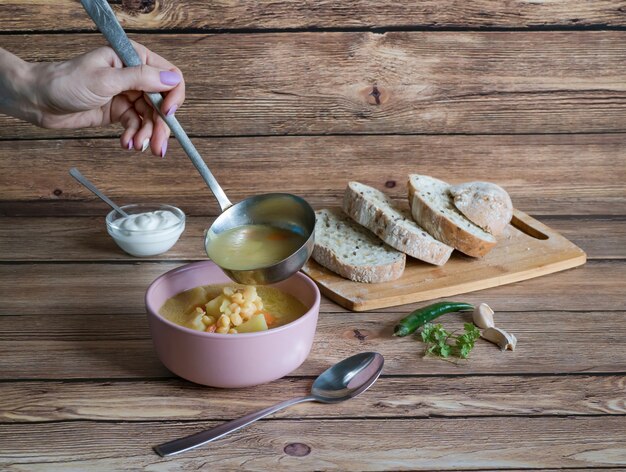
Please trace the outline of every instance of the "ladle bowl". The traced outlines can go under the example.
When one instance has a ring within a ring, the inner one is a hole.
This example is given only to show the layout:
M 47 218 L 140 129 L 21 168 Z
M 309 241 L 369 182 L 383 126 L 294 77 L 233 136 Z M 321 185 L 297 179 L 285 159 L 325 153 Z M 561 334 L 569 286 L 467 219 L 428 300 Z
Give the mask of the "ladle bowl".
M 304 244 L 292 254 L 286 258 L 271 265 L 245 270 L 236 270 L 221 265 L 221 269 L 233 280 L 239 283 L 260 285 L 276 283 L 287 278 L 301 269 L 312 253 L 314 244 L 315 213 L 308 203 L 301 198 L 294 195 L 283 193 L 269 193 L 248 198 L 226 209 L 207 230 L 205 236 L 205 248 L 208 248 L 218 235 L 227 230 L 244 225 L 259 224 L 285 229 L 298 234 L 306 238 Z
M 270 284 L 286 279 L 301 269 L 313 250 L 315 217 L 313 210 L 307 202 L 301 198 L 291 194 L 265 194 L 248 198 L 234 205 L 230 202 L 175 116 L 164 114 L 161 109 L 163 98 L 160 93 L 146 93 L 147 98 L 166 123 L 218 201 L 222 213 L 206 233 L 205 246 L 219 233 L 246 224 L 269 224 L 273 226 L 294 231 L 304 237 L 306 242 L 290 256 L 269 266 L 257 267 L 242 271 L 221 267 L 228 276 L 236 282 L 250 284 Z M 140 66 L 142 62 L 106 0 L 80 0 L 83 7 L 125 65 L 129 67 Z

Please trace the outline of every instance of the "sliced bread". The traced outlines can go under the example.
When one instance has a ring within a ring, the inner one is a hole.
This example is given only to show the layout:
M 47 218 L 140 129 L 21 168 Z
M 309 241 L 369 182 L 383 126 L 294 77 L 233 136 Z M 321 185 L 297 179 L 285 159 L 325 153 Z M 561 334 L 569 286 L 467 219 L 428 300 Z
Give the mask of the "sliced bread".
M 406 255 L 390 247 L 366 229 L 356 223 L 339 210 L 316 210 L 315 243 L 312 256 L 319 264 L 344 277 L 357 282 L 374 283 L 394 280 L 400 277 L 404 271 Z
M 513 206 L 510 198 L 507 192 L 501 187 L 495 184 L 488 182 L 469 182 L 449 187 L 456 208 L 468 219 L 486 231 L 496 236 L 502 233 L 504 229 L 511 220 L 513 211 Z
M 357 182 L 349 182 L 344 194 L 343 207 L 344 212 L 354 220 L 367 228 L 392 247 L 413 257 L 435 265 L 443 265 L 450 258 L 453 248 L 437 240 L 431 236 L 413 220 L 409 211 L 400 207 L 381 191 Z
M 416 222 L 430 233 L 435 238 L 470 256 L 479 257 L 488 253 L 497 244 L 494 236 L 486 232 L 463 216 L 455 206 L 451 195 L 449 191 L 450 185 L 438 179 L 424 175 L 412 174 L 409 178 L 409 203 L 412 215 Z

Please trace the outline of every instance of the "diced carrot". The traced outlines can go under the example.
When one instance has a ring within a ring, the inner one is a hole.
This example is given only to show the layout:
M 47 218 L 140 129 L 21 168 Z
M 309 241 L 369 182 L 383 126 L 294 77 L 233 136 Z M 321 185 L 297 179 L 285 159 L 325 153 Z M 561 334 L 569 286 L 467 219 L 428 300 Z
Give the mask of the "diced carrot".
M 213 324 L 206 328 L 206 332 L 212 333 L 216 331 L 216 324 Z
M 276 321 L 276 318 L 269 313 L 267 312 L 262 312 L 263 316 L 264 315 L 266 322 L 267 325 L 270 326 Z

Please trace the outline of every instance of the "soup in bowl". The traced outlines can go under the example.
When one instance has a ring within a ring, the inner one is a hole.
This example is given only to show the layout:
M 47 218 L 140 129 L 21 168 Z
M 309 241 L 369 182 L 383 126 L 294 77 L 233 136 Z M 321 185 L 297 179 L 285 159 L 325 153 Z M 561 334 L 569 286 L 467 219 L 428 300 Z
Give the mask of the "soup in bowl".
M 273 285 L 253 288 L 234 284 L 212 261 L 202 261 L 185 265 L 161 275 L 148 288 L 145 299 L 150 330 L 157 355 L 166 367 L 180 377 L 204 385 L 227 388 L 244 387 L 265 383 L 287 375 L 301 365 L 309 354 L 316 328 L 321 294 L 314 282 L 302 273 L 297 273 L 288 279 Z M 241 329 L 242 325 L 252 322 L 250 329 Z M 240 297 L 235 295 L 240 293 L 245 302 L 239 305 Z M 229 323 L 228 328 L 222 315 L 227 315 Z M 247 318 L 242 312 L 245 306 Z M 233 315 L 237 311 L 241 319 Z

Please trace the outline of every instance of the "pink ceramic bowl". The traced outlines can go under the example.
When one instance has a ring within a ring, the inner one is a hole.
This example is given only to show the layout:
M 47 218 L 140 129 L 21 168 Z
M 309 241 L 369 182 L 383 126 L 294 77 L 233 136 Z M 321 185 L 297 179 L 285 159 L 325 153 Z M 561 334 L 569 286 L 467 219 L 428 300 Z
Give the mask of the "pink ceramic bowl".
M 320 294 L 316 285 L 305 275 L 299 273 L 273 286 L 296 297 L 310 309 L 303 316 L 287 325 L 261 332 L 230 335 L 202 332 L 180 326 L 165 319 L 159 315 L 159 309 L 167 299 L 181 292 L 198 286 L 232 282 L 212 261 L 202 261 L 181 266 L 158 277 L 148 288 L 145 299 L 150 329 L 155 349 L 159 358 L 168 369 L 181 377 L 193 382 L 214 387 L 233 388 L 257 385 L 281 378 L 299 367 L 309 354 L 315 333 L 320 303 Z

